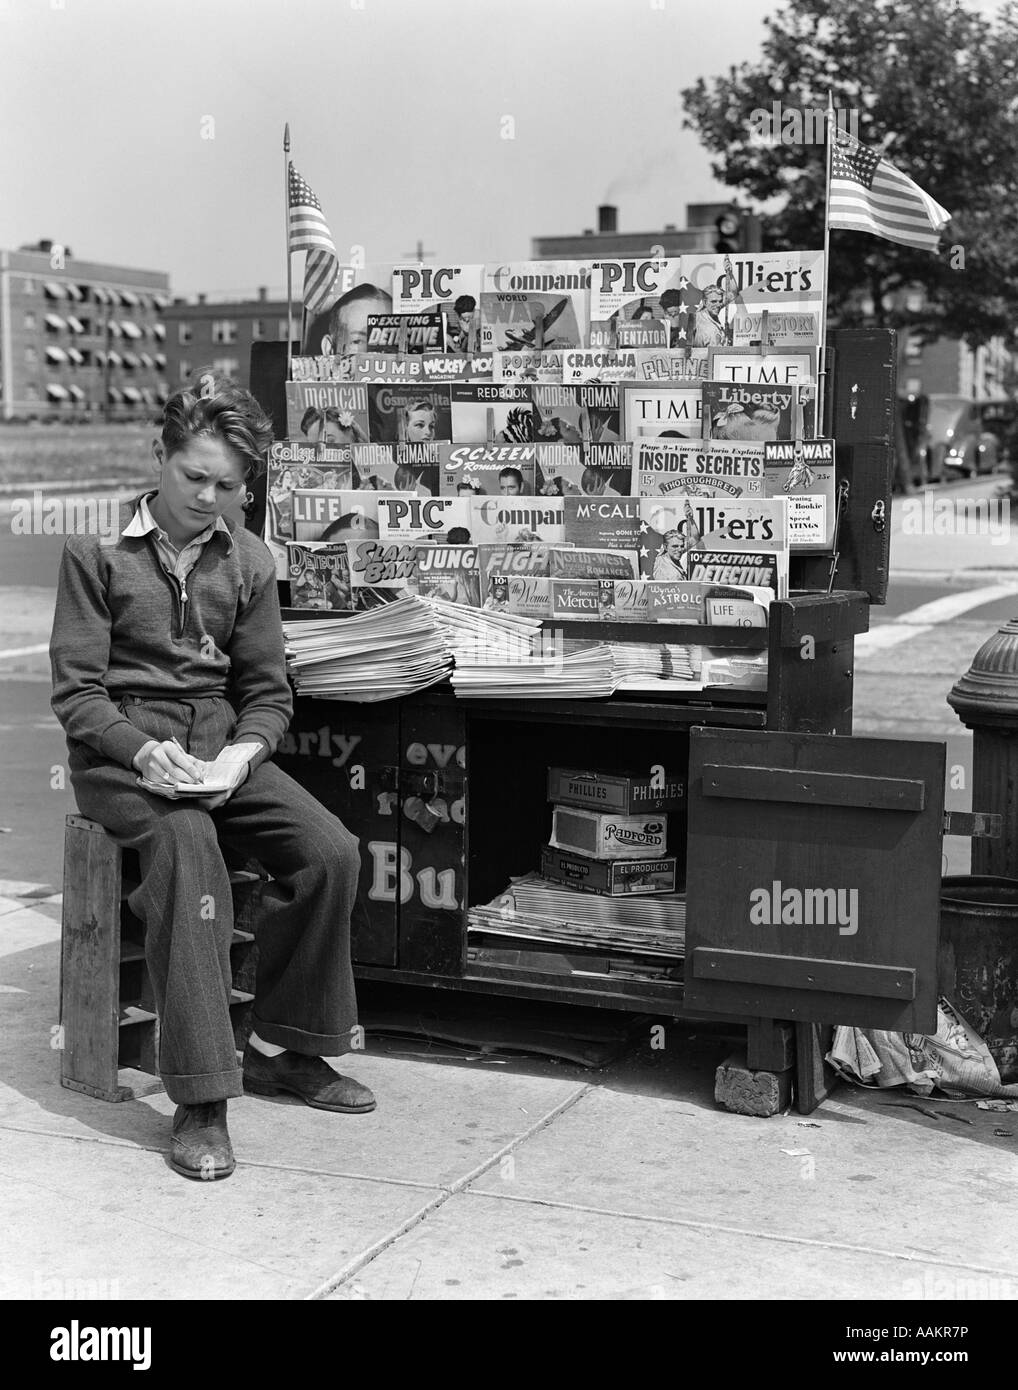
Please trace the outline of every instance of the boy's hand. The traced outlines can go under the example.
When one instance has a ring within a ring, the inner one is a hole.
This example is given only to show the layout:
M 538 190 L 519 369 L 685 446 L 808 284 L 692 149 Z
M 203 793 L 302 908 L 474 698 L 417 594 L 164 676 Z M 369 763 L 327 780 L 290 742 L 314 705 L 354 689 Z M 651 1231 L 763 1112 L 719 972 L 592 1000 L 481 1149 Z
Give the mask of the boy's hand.
M 204 763 L 190 755 L 171 739 L 145 746 L 135 758 L 134 765 L 144 778 L 163 794 L 171 794 L 176 783 L 182 782 L 190 784 L 200 783 L 204 776 Z

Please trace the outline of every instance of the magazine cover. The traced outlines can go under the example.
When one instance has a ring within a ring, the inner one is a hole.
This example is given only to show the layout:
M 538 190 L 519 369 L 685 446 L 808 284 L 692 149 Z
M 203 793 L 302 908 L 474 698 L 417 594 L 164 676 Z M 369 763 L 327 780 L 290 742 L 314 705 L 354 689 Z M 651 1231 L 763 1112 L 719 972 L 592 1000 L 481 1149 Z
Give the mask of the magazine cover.
M 788 526 L 790 546 L 793 552 L 830 549 L 833 545 L 835 514 L 835 442 L 831 437 L 811 440 L 763 443 L 767 496 L 788 498 Z
M 777 556 L 778 597 L 786 596 L 788 568 L 787 503 L 784 499 L 678 497 L 671 499 L 638 498 L 642 525 L 640 555 L 641 576 L 650 579 L 689 579 L 688 556 L 690 552 L 709 549 L 772 552 Z
M 630 496 L 632 489 L 632 445 L 627 442 L 591 443 L 584 448 L 585 471 L 580 489 L 585 495 L 602 496 Z
M 708 381 L 702 385 L 704 438 L 749 441 L 789 440 L 797 435 L 802 438 L 815 436 L 815 389 L 811 383 L 800 385 L 792 383 L 785 386 Z
M 376 538 L 378 534 L 377 494 L 369 490 L 294 489 L 292 494 L 294 540 L 302 542 L 315 541 L 329 541 L 341 539 Z
M 599 594 L 600 616 L 603 621 L 628 621 L 647 622 L 651 620 L 649 580 L 604 579 L 599 582 Z
M 445 321 L 448 352 L 458 354 L 474 353 L 479 345 L 479 307 L 484 267 L 480 265 L 436 266 L 417 263 L 395 265 L 392 271 L 392 293 L 393 309 L 397 312 L 439 311 Z
M 486 543 L 478 546 L 478 561 L 482 579 L 482 588 L 486 588 L 487 577 L 492 574 L 513 574 L 530 577 L 550 577 L 550 546 L 543 543 Z
M 525 383 L 483 385 L 456 384 L 450 387 L 452 432 L 451 439 L 462 444 L 493 442 L 506 443 L 530 442 L 534 437 L 533 387 Z
M 591 443 L 614 443 L 623 439 L 621 428 L 620 386 L 616 384 L 589 384 L 574 387 L 579 404 L 586 416 L 589 428 L 589 439 Z
M 586 470 L 580 445 L 557 442 L 539 442 L 535 443 L 536 455 L 535 492 L 543 496 L 560 496 L 581 493 Z
M 552 618 L 564 620 L 596 622 L 602 620 L 600 601 L 599 580 L 595 578 L 553 578 L 549 582 Z
M 715 585 L 749 586 L 770 591 L 772 597 L 776 596 L 778 587 L 777 558 L 773 551 L 754 552 L 750 551 L 694 550 L 687 554 L 687 565 L 690 580 Z
M 639 497 L 605 497 L 565 496 L 563 500 L 563 533 L 566 544 L 582 548 L 609 549 L 635 552 L 641 547 L 642 517 Z
M 292 358 L 294 381 L 355 382 L 365 385 L 391 383 L 403 385 L 417 382 L 488 381 L 492 379 L 493 355 L 457 356 L 446 354 L 424 354 L 406 355 L 362 352 L 341 357 Z
M 762 497 L 767 495 L 763 443 L 741 443 L 725 441 L 676 441 L 660 439 L 643 439 L 633 443 L 633 490 L 635 495 L 647 497 L 679 494 L 701 496 L 749 496 Z
M 609 343 L 603 344 L 594 342 L 595 328 L 592 322 L 591 329 L 592 347 L 613 346 L 619 349 L 654 350 L 664 352 L 668 351 L 669 334 L 667 326 L 663 319 L 650 317 L 630 320 L 618 320 L 614 327 L 615 344 Z
M 706 379 L 738 382 L 782 385 L 816 381 L 817 348 L 806 347 L 799 349 L 776 349 L 765 353 L 749 348 L 710 349 Z
M 632 442 L 646 436 L 666 438 L 701 438 L 703 434 L 703 383 L 685 384 L 642 384 L 623 383 L 619 387 L 624 438 Z
M 313 316 L 307 316 L 302 341 L 302 354 L 309 357 L 342 356 L 367 351 L 368 315 L 392 313 L 393 309 L 391 289 L 392 279 L 392 264 L 386 264 L 341 265 L 333 291 L 334 297 L 331 303 Z
M 492 353 L 494 364 L 492 376 L 495 382 L 523 382 L 553 384 L 561 384 L 563 377 L 563 353 L 559 351 L 524 351 L 520 352 L 496 352 Z
M 520 262 L 485 266 L 480 299 L 481 349 L 495 351 L 546 351 L 585 347 L 587 343 L 590 267 L 580 262 L 552 261 L 548 262 Z
M 368 316 L 367 353 L 412 354 L 434 353 L 445 354 L 444 322 L 440 311 L 429 311 L 411 313 L 373 314 Z
M 368 420 L 371 443 L 451 441 L 450 387 L 443 385 L 408 384 L 404 386 L 392 384 L 375 384 L 364 387 L 368 400 Z
M 476 497 L 468 503 L 472 510 L 471 541 L 484 545 L 518 542 L 541 541 L 553 544 L 563 542 L 563 505 L 567 499 L 559 497 L 525 497 L 500 496 L 496 497 Z
M 415 586 L 417 560 L 415 546 L 373 539 L 360 538 L 346 542 L 349 556 L 351 585 L 357 603 L 359 591 L 367 589 L 412 590 Z
M 434 596 L 451 602 L 477 607 L 481 606 L 481 583 L 478 547 L 466 545 L 424 545 L 416 549 L 417 562 L 416 575 L 417 592 L 422 596 Z
M 402 491 L 421 496 L 434 496 L 439 490 L 441 444 L 435 442 L 355 445 L 352 450 L 357 487 L 379 491 Z
M 681 304 L 673 306 L 674 322 L 671 346 L 710 347 L 734 346 L 735 321 L 768 311 L 817 314 L 817 326 L 823 306 L 823 251 L 716 254 L 688 254 L 682 257 L 682 275 L 686 282 L 681 294 Z
M 471 500 L 463 497 L 444 497 L 421 498 L 405 494 L 379 493 L 377 497 L 379 538 L 383 544 L 413 545 L 434 540 L 453 545 L 471 545 L 475 543 L 471 513 Z
M 520 575 L 492 573 L 488 578 L 483 607 L 497 611 L 501 610 L 537 618 L 547 618 L 551 616 L 551 579 L 543 577 L 529 577 Z
M 286 545 L 290 606 L 305 609 L 353 611 L 354 601 L 350 578 L 350 565 L 346 542 L 337 542 L 304 544 L 290 540 Z
M 355 485 L 352 446 L 305 445 L 297 441 L 286 440 L 273 443 L 270 447 L 266 470 L 266 506 L 262 539 L 275 557 L 277 579 L 287 579 L 287 561 L 286 542 L 293 539 L 292 493 L 295 488 L 310 488 L 349 489 Z
M 606 384 L 637 380 L 638 357 L 636 349 L 616 348 L 612 349 L 580 349 L 563 352 L 562 380 L 565 385 L 576 385 L 591 383 Z
M 679 302 L 686 285 L 680 258 L 628 258 L 597 260 L 591 267 L 590 297 L 591 347 L 658 346 L 658 342 L 624 344 L 620 336 L 624 328 L 634 330 L 650 324 L 663 340 L 662 345 L 668 346 L 671 334 L 666 312 Z
M 551 578 L 564 579 L 638 578 L 638 563 L 635 549 L 627 551 L 607 548 L 579 548 L 567 545 L 560 547 L 551 547 L 549 551 L 549 572 Z
M 820 344 L 820 313 L 819 308 L 811 311 L 786 312 L 779 309 L 756 311 L 736 311 L 733 318 L 733 347 L 764 345 L 766 331 L 766 347 L 800 347 Z
M 767 612 L 771 595 L 768 590 L 691 580 L 652 582 L 650 588 L 650 617 L 653 622 L 724 626 L 767 627 Z
M 710 350 L 706 348 L 691 349 L 637 349 L 636 354 L 637 361 L 636 380 L 643 382 L 701 382 L 709 377 L 708 369 Z
M 501 495 L 506 496 L 534 496 L 536 491 L 536 447 L 533 443 L 521 444 L 450 444 L 441 446 L 440 481 L 440 495 L 470 497 Z
M 368 441 L 368 388 L 361 384 L 290 382 L 286 384 L 287 434 L 289 439 L 309 444 L 349 445 Z

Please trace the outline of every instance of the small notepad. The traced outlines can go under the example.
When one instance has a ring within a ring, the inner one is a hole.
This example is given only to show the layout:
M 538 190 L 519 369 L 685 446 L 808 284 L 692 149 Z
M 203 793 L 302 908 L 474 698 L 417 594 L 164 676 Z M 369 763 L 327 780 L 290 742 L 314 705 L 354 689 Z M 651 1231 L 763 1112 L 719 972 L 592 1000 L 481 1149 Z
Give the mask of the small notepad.
M 258 744 L 232 745 L 225 747 L 213 762 L 198 760 L 204 768 L 205 776 L 203 781 L 195 783 L 179 781 L 169 782 L 154 782 L 144 777 L 138 777 L 138 784 L 154 792 L 174 791 L 178 796 L 210 796 L 233 790 L 240 782 L 244 768 L 258 749 Z

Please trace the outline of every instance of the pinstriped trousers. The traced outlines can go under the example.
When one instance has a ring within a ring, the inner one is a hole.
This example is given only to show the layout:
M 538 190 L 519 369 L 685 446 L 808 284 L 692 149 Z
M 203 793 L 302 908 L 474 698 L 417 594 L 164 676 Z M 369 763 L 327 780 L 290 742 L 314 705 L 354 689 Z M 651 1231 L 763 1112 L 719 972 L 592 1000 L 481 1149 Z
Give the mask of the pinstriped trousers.
M 229 1011 L 231 983 L 232 895 L 222 847 L 256 857 L 274 879 L 263 895 L 258 926 L 258 965 L 252 1025 L 262 1039 L 307 1055 L 337 1056 L 349 1049 L 357 1015 L 350 955 L 350 921 L 360 867 L 357 839 L 312 795 L 270 762 L 261 763 L 222 806 L 212 811 L 191 800 L 162 798 L 138 786 L 137 774 L 80 743 L 69 741 L 71 782 L 81 814 L 102 824 L 118 844 L 138 851 L 142 880 L 127 902 L 146 927 L 146 958 L 160 1021 L 159 1069 L 168 1094 L 177 1105 L 213 1101 L 243 1094 Z M 175 736 L 191 755 L 211 760 L 232 735 L 237 716 L 226 699 L 152 700 L 127 697 L 118 707 L 139 730 L 161 741 Z

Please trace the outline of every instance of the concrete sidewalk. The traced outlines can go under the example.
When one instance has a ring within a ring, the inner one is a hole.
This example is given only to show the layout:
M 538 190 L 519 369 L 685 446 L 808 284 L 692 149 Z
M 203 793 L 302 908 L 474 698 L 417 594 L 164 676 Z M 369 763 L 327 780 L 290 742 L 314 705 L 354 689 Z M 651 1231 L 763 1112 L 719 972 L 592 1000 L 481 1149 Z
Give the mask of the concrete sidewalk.
M 847 1299 L 1012 1298 L 1018 1296 L 1018 1115 L 990 1114 L 965 1103 L 939 1104 L 938 1111 L 971 1120 L 929 1119 L 904 1105 L 906 1095 L 840 1088 L 814 1115 L 753 1119 L 724 1113 L 713 1103 L 713 1070 L 733 1046 L 720 1030 L 668 1025 L 662 1052 L 642 1044 L 602 1071 L 518 1057 L 465 1060 L 448 1047 L 433 1046 L 431 1060 L 405 1042 L 369 1036 L 368 1050 L 343 1063 L 378 1094 L 376 1113 L 335 1117 L 287 1100 L 231 1100 L 230 1126 L 239 1165 L 230 1180 L 207 1185 L 178 1178 L 166 1161 L 172 1104 L 163 1092 L 115 1106 L 61 1088 L 52 1044 L 58 1006 L 59 902 L 0 898 L 0 966 L 6 1018 L 0 1045 L 0 1163 L 6 1186 L 5 1254 L 0 1277 L 3 1298 L 234 1299 Z

